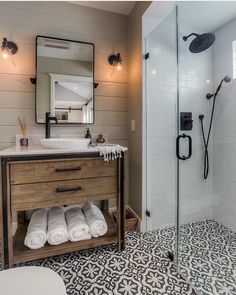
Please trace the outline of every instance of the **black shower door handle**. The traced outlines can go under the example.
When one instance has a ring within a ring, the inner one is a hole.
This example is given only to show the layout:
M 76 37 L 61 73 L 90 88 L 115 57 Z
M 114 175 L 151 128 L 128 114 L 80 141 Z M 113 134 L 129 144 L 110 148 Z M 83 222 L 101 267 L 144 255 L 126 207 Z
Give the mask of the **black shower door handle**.
M 176 155 L 178 159 L 182 160 L 186 160 L 191 158 L 192 154 L 192 140 L 191 136 L 184 134 L 180 135 L 176 138 Z M 184 155 L 180 156 L 179 153 L 179 147 L 180 139 L 182 138 L 187 138 L 189 143 L 189 152 L 187 156 Z

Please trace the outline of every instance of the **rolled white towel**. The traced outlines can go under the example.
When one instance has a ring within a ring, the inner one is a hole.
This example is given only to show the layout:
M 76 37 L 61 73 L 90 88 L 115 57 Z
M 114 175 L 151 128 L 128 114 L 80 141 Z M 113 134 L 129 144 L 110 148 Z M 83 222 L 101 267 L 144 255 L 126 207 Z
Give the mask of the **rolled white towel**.
M 63 208 L 65 212 L 70 209 L 73 208 L 78 208 L 76 207 L 83 208 L 84 204 L 83 203 L 79 203 L 79 204 L 68 205 L 63 207 Z
M 68 232 L 65 218 L 65 214 L 63 208 L 61 207 L 54 207 L 49 210 L 48 217 L 48 224 L 47 239 L 49 244 L 53 245 L 57 245 L 65 242 L 68 241 Z
M 87 240 L 91 239 L 92 237 L 90 233 L 85 233 L 87 234 L 84 234 L 79 237 L 77 237 L 77 239 L 73 241 L 71 239 L 71 242 Z
M 45 244 L 47 240 L 47 228 L 48 210 L 46 209 L 39 209 L 34 212 L 31 217 L 30 222 L 28 226 L 27 233 L 25 238 L 24 243 L 28 248 L 33 249 L 37 249 L 42 248 Z
M 67 209 L 66 207 L 66 214 L 65 212 L 68 230 L 69 238 L 72 242 L 84 240 L 91 239 L 91 235 L 89 232 L 89 227 L 87 223 L 83 212 L 81 208 L 77 206 L 73 206 L 75 207 L 70 207 Z
M 104 217 L 100 209 L 92 203 L 90 202 L 91 203 L 86 203 L 83 208 L 84 213 L 86 218 L 87 223 L 89 227 L 90 234 L 94 237 L 97 237 L 105 235 L 107 233 L 108 227 Z

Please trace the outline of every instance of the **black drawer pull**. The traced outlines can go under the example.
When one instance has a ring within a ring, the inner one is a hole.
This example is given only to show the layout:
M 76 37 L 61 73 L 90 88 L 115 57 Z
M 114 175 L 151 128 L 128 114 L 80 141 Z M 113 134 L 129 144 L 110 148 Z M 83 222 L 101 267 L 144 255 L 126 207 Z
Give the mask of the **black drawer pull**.
M 68 167 L 70 168 L 57 168 L 56 167 L 55 172 L 63 172 L 76 171 L 80 171 L 81 169 L 81 167 L 70 167 L 72 168 Z
M 58 193 L 69 192 L 80 191 L 83 189 L 81 187 L 78 187 L 74 188 L 57 188 L 56 191 Z

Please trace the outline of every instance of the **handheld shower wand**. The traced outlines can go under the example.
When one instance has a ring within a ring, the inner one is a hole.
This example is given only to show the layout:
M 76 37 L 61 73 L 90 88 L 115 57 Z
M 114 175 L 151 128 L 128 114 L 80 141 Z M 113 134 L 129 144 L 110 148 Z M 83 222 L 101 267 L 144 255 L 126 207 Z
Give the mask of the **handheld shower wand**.
M 231 76 L 230 78 L 227 74 L 221 81 L 217 88 L 216 92 L 212 94 L 211 93 L 207 93 L 206 96 L 207 99 L 211 99 L 213 96 L 217 96 L 222 86 L 223 82 L 226 82 L 227 83 L 231 81 Z
M 202 135 L 203 139 L 204 149 L 204 179 L 207 179 L 209 172 L 209 157 L 208 148 L 211 131 L 214 113 L 215 105 L 216 98 L 222 86 L 223 82 L 225 82 L 227 83 L 231 81 L 231 79 L 227 74 L 221 81 L 217 88 L 215 93 L 211 94 L 212 93 L 207 93 L 206 97 L 207 99 L 211 99 L 213 96 L 213 102 L 211 116 L 210 121 L 207 138 L 206 138 L 203 125 L 204 115 L 202 114 L 199 115 L 199 119 L 200 119 Z

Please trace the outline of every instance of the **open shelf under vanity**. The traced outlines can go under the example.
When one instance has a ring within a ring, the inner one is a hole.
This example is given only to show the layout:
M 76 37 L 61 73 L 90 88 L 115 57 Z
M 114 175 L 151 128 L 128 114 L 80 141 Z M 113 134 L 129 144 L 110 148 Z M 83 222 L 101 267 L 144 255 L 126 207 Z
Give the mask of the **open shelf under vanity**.
M 24 240 L 27 231 L 28 223 L 23 224 L 19 226 L 14 237 L 13 244 L 13 263 L 16 264 L 43 258 L 67 253 L 96 247 L 116 243 L 118 242 L 117 231 L 117 227 L 109 213 L 104 213 L 105 218 L 108 226 L 108 232 L 103 236 L 82 241 L 74 242 L 69 242 L 71 241 L 54 246 L 47 244 L 43 247 L 39 249 L 33 250 L 30 249 L 24 245 Z

